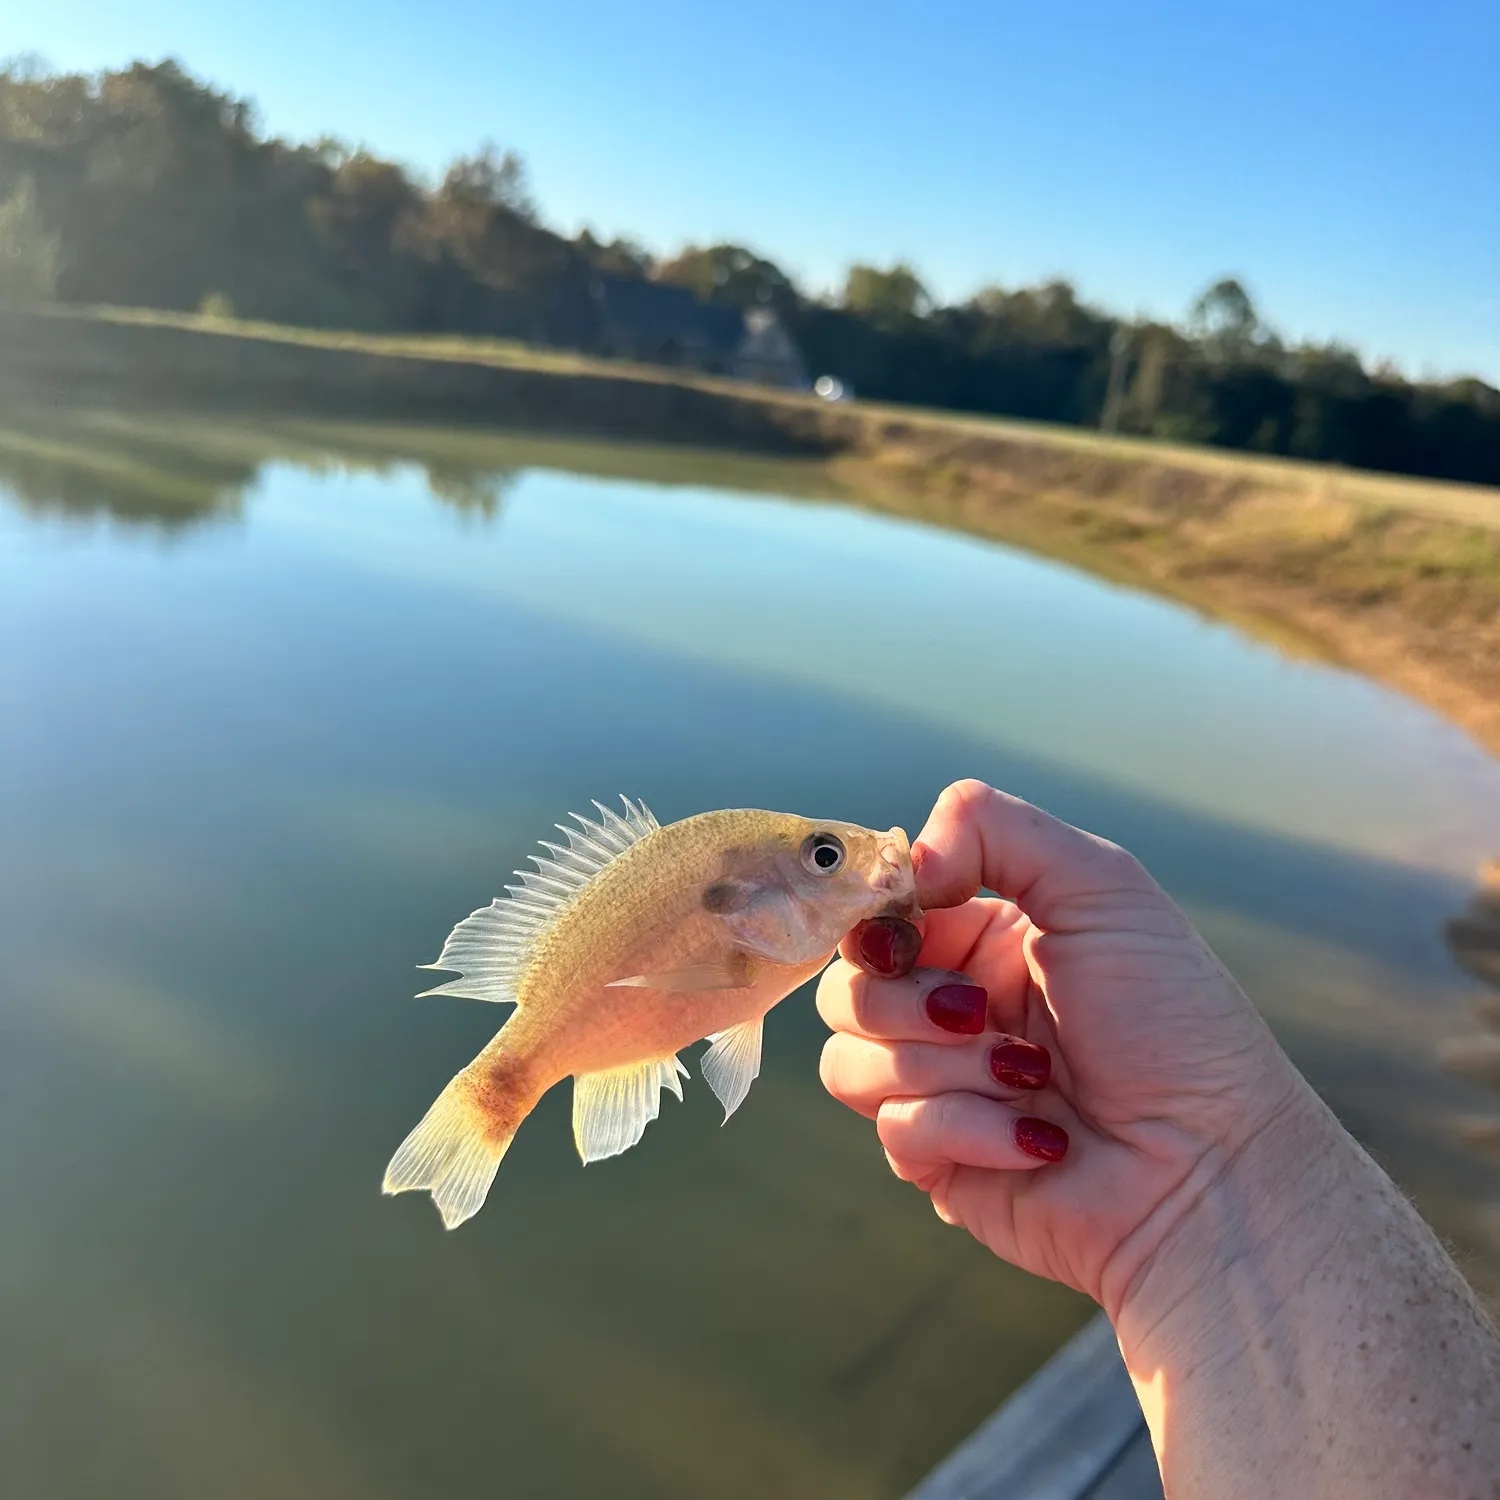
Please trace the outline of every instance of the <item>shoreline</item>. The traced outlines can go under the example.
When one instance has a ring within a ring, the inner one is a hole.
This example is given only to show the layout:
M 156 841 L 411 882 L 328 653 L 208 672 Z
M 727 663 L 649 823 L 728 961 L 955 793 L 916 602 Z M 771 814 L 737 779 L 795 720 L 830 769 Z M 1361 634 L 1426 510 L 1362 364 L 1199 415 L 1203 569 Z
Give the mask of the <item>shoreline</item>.
M 281 410 L 296 415 L 457 421 L 495 430 L 683 445 L 817 462 L 856 503 L 1026 548 L 1178 602 L 1236 626 L 1286 652 L 1352 669 L 1424 702 L 1500 756 L 1500 489 L 1461 485 L 955 413 L 861 403 L 840 403 L 683 372 L 482 340 L 374 335 L 237 323 L 189 315 L 125 309 L 58 309 L 41 312 L 0 311 L 0 396 L 71 404 L 99 399 L 126 409 L 168 401 L 212 412 Z
M 868 505 L 1014 545 L 1185 605 L 1208 618 L 1231 624 L 1291 657 L 1314 660 L 1361 674 L 1419 700 L 1500 757 L 1500 533 L 1418 512 L 1337 497 L 1305 498 L 1235 476 L 1186 503 L 1150 490 L 1172 485 L 1171 474 L 1141 475 L 1140 482 L 1089 490 L 1018 489 L 1004 470 L 876 454 L 835 458 L 829 465 Z

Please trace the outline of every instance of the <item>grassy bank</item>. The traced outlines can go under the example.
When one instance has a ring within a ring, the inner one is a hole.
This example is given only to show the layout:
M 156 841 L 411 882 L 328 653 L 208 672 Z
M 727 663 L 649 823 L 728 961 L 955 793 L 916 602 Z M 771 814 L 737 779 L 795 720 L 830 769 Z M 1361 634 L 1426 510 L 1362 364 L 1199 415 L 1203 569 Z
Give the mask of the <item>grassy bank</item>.
M 435 417 L 532 432 L 570 433 L 820 459 L 845 489 L 872 506 L 1020 544 L 1188 603 L 1296 651 L 1347 665 L 1425 700 L 1500 753 L 1500 492 L 1026 424 L 862 403 L 836 405 L 711 378 L 489 341 L 378 336 L 284 328 L 150 312 L 95 310 L 36 315 L 0 314 L 0 390 L 128 402 L 156 400 L 314 415 Z
M 1035 549 L 1227 619 L 1290 652 L 1347 666 L 1401 689 L 1445 714 L 1500 754 L 1500 492 L 1433 485 L 1299 465 L 1232 460 L 1141 445 L 1084 447 L 1032 439 L 986 438 L 971 444 L 935 423 L 832 460 L 833 469 L 873 505 Z

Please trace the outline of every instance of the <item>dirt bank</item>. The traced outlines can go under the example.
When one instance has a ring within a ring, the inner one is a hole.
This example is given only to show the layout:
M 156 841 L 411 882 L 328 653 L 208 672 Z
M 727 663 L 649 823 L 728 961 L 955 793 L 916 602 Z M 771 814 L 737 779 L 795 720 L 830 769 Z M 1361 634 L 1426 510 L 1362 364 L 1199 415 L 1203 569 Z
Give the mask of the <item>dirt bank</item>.
M 1287 650 L 1351 667 L 1427 702 L 1500 754 L 1500 491 L 1461 489 L 1272 462 L 1202 465 L 1156 456 L 1144 445 L 1127 452 L 970 437 L 916 427 L 899 438 L 846 452 L 832 461 L 834 470 L 873 504 L 1032 548 L 1177 599 L 1248 629 Z

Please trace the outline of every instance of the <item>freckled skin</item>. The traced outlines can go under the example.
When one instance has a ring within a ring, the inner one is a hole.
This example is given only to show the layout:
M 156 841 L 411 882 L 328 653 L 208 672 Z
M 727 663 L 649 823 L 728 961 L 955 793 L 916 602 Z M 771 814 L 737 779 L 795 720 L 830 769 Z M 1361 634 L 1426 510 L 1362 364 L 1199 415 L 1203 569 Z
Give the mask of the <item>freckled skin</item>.
M 860 921 L 886 911 L 914 912 L 914 888 L 906 836 L 771 812 L 732 810 L 699 815 L 654 831 L 614 859 L 567 906 L 542 938 L 517 990 L 518 1009 L 465 1072 L 496 1141 L 510 1136 L 544 1091 L 563 1078 L 672 1056 L 696 1041 L 762 1015 L 825 965 L 843 934 Z M 677 990 L 609 986 L 613 980 L 680 969 L 731 959 L 745 982 L 733 988 Z M 844 866 L 831 876 L 813 874 L 801 862 L 807 837 L 827 830 L 846 846 Z M 746 953 L 747 941 L 764 951 Z

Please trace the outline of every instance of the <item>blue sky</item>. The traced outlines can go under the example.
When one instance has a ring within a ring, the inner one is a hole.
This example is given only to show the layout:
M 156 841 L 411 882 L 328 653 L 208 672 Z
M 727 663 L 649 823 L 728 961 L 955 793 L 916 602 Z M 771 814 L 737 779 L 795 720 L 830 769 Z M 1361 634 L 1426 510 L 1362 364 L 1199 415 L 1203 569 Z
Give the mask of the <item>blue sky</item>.
M 88 69 L 171 55 L 220 86 L 255 99 L 269 128 L 298 137 L 334 132 L 429 171 L 488 136 L 522 151 L 550 222 L 636 236 L 656 248 L 729 238 L 757 247 L 815 288 L 835 284 L 849 259 L 911 259 L 940 298 L 958 298 L 981 284 L 1070 275 L 1086 297 L 1121 310 L 1178 316 L 1201 285 L 1225 272 L 1242 275 L 1267 317 L 1290 336 L 1344 337 L 1372 358 L 1392 357 L 1413 373 L 1474 370 L 1500 383 L 1500 12 L 1494 0 L 1033 0 L 935 0 L 925 5 L 763 0 L 755 7 L 671 0 L 628 6 L 617 0 L 366 0 L 237 0 L 50 0 L 0 10 L 0 55 L 34 50 L 56 66 Z

